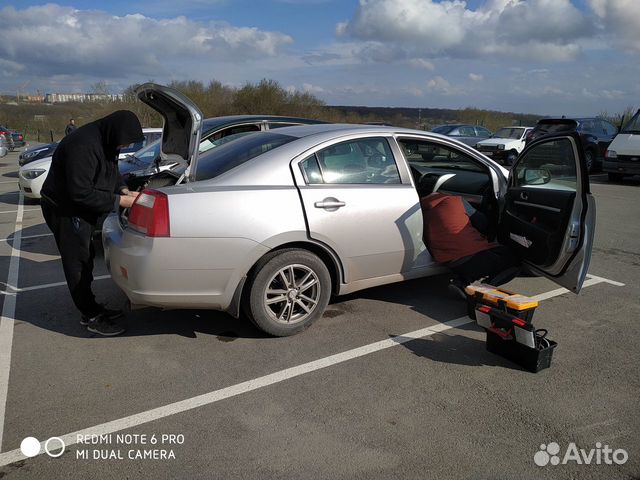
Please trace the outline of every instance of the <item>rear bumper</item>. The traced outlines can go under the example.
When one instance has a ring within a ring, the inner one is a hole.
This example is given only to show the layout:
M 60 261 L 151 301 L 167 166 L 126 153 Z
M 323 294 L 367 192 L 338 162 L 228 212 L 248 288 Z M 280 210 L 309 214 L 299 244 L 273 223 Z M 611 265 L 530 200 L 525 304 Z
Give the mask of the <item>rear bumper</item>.
M 640 174 L 640 161 L 636 162 L 612 161 L 603 160 L 602 170 L 606 172 L 633 175 Z
M 104 223 L 102 232 L 106 263 L 113 279 L 133 304 L 153 306 L 164 308 L 193 308 L 219 310 L 227 310 L 231 305 L 235 291 L 242 278 L 257 259 L 269 249 L 248 239 L 238 238 L 150 238 L 127 229 L 123 230 L 117 215 L 110 215 Z

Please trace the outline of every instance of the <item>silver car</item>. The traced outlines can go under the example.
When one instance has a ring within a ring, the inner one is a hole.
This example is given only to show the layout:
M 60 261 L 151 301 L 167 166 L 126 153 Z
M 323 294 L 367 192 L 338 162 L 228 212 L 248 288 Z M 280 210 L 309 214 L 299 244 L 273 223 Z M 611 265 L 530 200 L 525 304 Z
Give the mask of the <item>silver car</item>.
M 440 273 L 447 267 L 434 262 L 422 241 L 423 221 L 419 198 L 435 191 L 462 196 L 495 218 L 501 240 L 519 250 L 532 270 L 577 293 L 583 284 L 590 258 L 595 222 L 595 203 L 591 195 L 579 137 L 573 133 L 547 137 L 527 146 L 511 173 L 477 151 L 450 138 L 435 133 L 383 126 L 328 124 L 290 127 L 248 135 L 200 154 L 198 148 L 202 116 L 196 105 L 174 90 L 153 84 L 139 86 L 137 97 L 161 113 L 165 120 L 161 155 L 185 160 L 191 164 L 183 180 L 175 185 L 143 192 L 127 215 L 111 215 L 102 227 L 106 258 L 112 277 L 133 303 L 168 308 L 220 309 L 236 317 L 246 316 L 265 332 L 283 337 L 301 331 L 322 315 L 331 295 L 340 295 L 379 285 Z

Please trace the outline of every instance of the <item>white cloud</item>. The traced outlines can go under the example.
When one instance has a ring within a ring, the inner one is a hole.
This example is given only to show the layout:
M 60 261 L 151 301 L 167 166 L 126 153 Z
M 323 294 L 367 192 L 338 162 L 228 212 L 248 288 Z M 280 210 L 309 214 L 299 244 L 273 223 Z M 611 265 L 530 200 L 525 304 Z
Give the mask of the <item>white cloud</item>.
M 436 76 L 427 82 L 427 91 L 439 93 L 445 95 L 458 95 L 464 93 L 461 89 L 452 85 L 449 81 L 444 78 L 440 76 Z
M 431 71 L 435 70 L 435 67 L 433 63 L 427 60 L 419 58 L 417 58 L 409 60 L 409 64 L 413 67 L 418 69 L 422 69 L 426 70 Z
M 304 92 L 306 93 L 317 94 L 323 93 L 325 91 L 322 87 L 308 83 L 303 83 L 302 87 Z
M 477 56 L 505 55 L 510 57 L 565 61 L 574 59 L 582 52 L 577 41 L 592 34 L 592 24 L 588 17 L 568 0 L 489 0 L 476 10 L 469 9 L 466 2 L 461 0 L 447 0 L 440 2 L 433 0 L 361 0 L 356 12 L 350 21 L 338 24 L 336 31 L 339 37 L 356 39 L 365 42 L 379 42 L 388 48 L 392 46 L 401 47 L 407 56 L 421 57 L 438 55 L 459 58 L 471 58 Z
M 603 28 L 613 37 L 614 43 L 631 52 L 640 52 L 640 10 L 638 0 L 588 0 L 589 4 L 602 23 Z
M 20 64 L 34 74 L 80 74 L 115 78 L 133 74 L 147 76 L 174 74 L 181 68 L 188 68 L 189 63 L 210 63 L 213 74 L 215 61 L 230 61 L 239 62 L 277 55 L 282 48 L 292 43 L 292 38 L 282 33 L 265 31 L 254 28 L 233 26 L 226 23 L 203 23 L 193 21 L 181 16 L 169 19 L 153 19 L 140 14 L 114 16 L 102 11 L 77 9 L 51 4 L 18 10 L 10 6 L 0 10 L 0 58 Z
M 483 81 L 484 77 L 482 74 L 470 73 L 469 73 L 469 79 L 475 82 Z

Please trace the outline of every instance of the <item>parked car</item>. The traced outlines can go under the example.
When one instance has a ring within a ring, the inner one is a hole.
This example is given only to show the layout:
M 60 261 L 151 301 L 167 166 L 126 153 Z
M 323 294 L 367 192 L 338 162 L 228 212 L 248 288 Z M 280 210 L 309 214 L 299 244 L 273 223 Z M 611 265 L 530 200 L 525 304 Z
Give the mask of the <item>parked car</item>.
M 539 120 L 536 126 L 528 133 L 526 141 L 529 142 L 544 135 L 563 132 L 569 130 L 574 130 L 580 133 L 584 147 L 584 151 L 588 167 L 590 172 L 601 169 L 604 155 L 609 145 L 618 132 L 617 127 L 603 119 L 593 117 L 583 118 L 566 118 L 549 118 Z
M 18 184 L 20 191 L 22 191 L 25 197 L 36 199 L 40 199 L 41 197 L 40 193 L 41 189 L 51 165 L 52 156 L 49 156 L 29 163 L 21 167 L 18 172 Z
M 143 135 L 144 137 L 142 141 L 133 143 L 119 150 L 119 159 L 122 159 L 129 155 L 138 151 L 143 148 L 149 144 L 154 142 L 158 140 L 162 135 L 162 128 L 143 128 Z
M 427 132 L 394 127 L 335 124 L 296 126 L 254 133 L 199 154 L 202 123 L 200 110 L 187 98 L 171 88 L 146 83 L 137 89 L 138 98 L 159 112 L 166 123 L 161 146 L 162 156 L 172 156 L 190 164 L 186 177 L 174 185 L 143 191 L 127 213 L 109 215 L 102 228 L 105 259 L 113 279 L 132 303 L 167 308 L 193 308 L 223 310 L 236 317 L 242 313 L 268 334 L 284 336 L 303 330 L 323 314 L 331 294 L 340 295 L 383 284 L 441 273 L 444 266 L 434 263 L 422 240 L 423 222 L 419 198 L 436 191 L 463 196 L 499 223 L 500 239 L 521 253 L 527 265 L 534 271 L 577 293 L 586 277 L 595 225 L 595 209 L 579 134 L 572 132 L 543 138 L 524 149 L 511 173 L 474 149 L 451 138 Z
M 14 149 L 23 147 L 27 144 L 22 133 L 18 132 L 19 131 L 12 130 L 11 133 L 14 145 Z
M 603 171 L 608 173 L 609 180 L 614 181 L 620 181 L 626 175 L 631 175 L 640 174 L 640 108 L 636 113 L 623 127 L 610 144 L 605 154 L 605 159 L 603 163 Z
M 10 152 L 15 148 L 14 140 L 12 135 L 12 131 L 6 127 L 0 126 L 0 136 L 4 136 L 6 142 L 6 146 Z
M 454 124 L 449 125 L 443 125 L 433 128 L 432 132 L 452 137 L 470 146 L 474 146 L 481 140 L 488 138 L 492 135 L 491 131 L 481 126 L 476 125 Z
M 519 127 L 504 127 L 500 129 L 488 139 L 480 141 L 475 145 L 476 149 L 499 163 L 506 165 L 513 165 L 517 157 L 524 148 L 526 136 L 533 127 Z
M 53 143 L 45 144 L 30 148 L 22 152 L 19 156 L 18 162 L 20 166 L 22 166 L 31 162 L 47 157 L 51 157 L 56 148 L 57 148 L 58 142 Z
M 198 152 L 203 153 L 238 137 L 255 132 L 269 130 L 297 125 L 325 123 L 317 120 L 302 118 L 266 115 L 237 115 L 210 118 L 203 121 L 201 137 Z M 187 163 L 177 161 L 175 157 L 160 158 L 160 143 L 139 151 L 120 161 L 120 172 L 130 189 L 136 190 L 146 185 L 149 179 L 157 173 L 167 171 L 166 178 L 170 181 L 178 178 L 186 171 Z
M 4 135 L 0 135 L 0 158 L 5 157 L 8 153 L 7 141 Z
M 18 173 L 18 184 L 20 189 L 26 197 L 36 199 L 41 199 L 40 191 L 51 165 L 52 156 L 57 146 L 57 143 L 39 147 L 35 149 L 42 148 L 46 149 L 39 153 L 35 153 L 36 159 L 29 157 L 22 163 Z M 137 142 L 140 144 L 146 143 L 153 138 L 158 139 L 158 130 L 162 134 L 162 128 L 143 128 L 143 134 L 145 138 L 142 142 Z M 31 152 L 33 149 L 23 153 Z

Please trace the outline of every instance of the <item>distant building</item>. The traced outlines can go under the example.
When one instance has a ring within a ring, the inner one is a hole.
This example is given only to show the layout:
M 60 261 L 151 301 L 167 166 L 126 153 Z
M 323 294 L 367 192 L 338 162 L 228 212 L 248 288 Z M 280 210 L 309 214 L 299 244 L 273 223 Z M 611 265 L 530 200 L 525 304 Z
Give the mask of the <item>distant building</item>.
M 122 101 L 124 97 L 123 94 L 112 94 L 90 93 L 46 93 L 44 100 L 47 103 L 55 103 L 78 102 L 89 102 Z
M 34 103 L 42 103 L 46 100 L 44 95 L 28 95 L 25 97 L 23 97 L 23 100 Z

